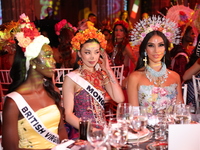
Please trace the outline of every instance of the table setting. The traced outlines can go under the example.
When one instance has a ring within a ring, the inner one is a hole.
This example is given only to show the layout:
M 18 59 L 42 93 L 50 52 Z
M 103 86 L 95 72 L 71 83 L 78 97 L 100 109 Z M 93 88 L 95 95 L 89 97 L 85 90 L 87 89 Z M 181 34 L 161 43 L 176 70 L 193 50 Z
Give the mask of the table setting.
M 66 148 L 68 149 L 75 150 L 176 150 L 181 148 L 181 150 L 187 150 L 188 146 L 184 146 L 189 144 L 190 150 L 196 150 L 200 149 L 200 118 L 200 114 L 191 114 L 189 106 L 183 104 L 179 104 L 171 105 L 166 107 L 165 111 L 161 110 L 153 114 L 148 114 L 146 108 L 142 106 L 131 106 L 127 103 L 120 103 L 117 107 L 116 117 L 112 118 L 109 118 L 109 120 L 102 123 L 96 123 L 89 120 L 87 126 L 82 133 L 87 134 L 81 137 L 87 137 L 87 140 L 83 139 L 79 139 Z

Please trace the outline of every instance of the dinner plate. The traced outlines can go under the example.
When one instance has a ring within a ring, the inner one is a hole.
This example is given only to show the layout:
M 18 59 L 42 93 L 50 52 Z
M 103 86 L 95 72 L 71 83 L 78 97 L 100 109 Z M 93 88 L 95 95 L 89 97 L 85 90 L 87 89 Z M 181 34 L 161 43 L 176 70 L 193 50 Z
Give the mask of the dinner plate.
M 139 142 L 142 143 L 147 141 L 152 138 L 153 133 L 149 131 L 147 131 L 148 129 L 143 133 L 145 134 L 142 134 L 139 138 Z M 133 143 L 131 144 L 136 143 L 137 143 L 137 136 L 136 138 L 132 136 L 133 137 L 129 139 L 129 137 L 127 141 L 129 143 Z
M 133 140 L 138 138 L 138 135 L 140 139 L 141 138 L 142 138 L 148 135 L 150 132 L 147 128 L 145 128 L 141 131 L 140 131 L 139 135 L 137 133 L 133 133 L 129 131 L 128 134 L 128 139 Z
M 154 142 L 149 144 L 146 146 L 146 149 L 148 150 L 168 150 L 168 143 L 166 142 Z

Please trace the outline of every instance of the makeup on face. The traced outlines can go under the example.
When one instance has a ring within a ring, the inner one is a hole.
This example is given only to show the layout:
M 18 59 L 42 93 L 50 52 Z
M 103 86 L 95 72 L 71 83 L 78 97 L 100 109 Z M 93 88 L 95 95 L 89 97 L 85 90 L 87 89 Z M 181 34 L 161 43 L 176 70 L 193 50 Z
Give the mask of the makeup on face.
M 156 35 L 155 35 L 151 37 L 148 42 L 146 48 L 146 52 L 148 56 L 149 60 L 149 63 L 153 62 L 154 63 L 161 63 L 161 59 L 162 59 L 165 53 L 165 45 L 163 40 L 160 36 Z
M 54 69 L 55 67 L 55 61 L 53 57 L 53 52 L 50 46 L 48 45 L 44 45 L 41 50 L 40 54 L 38 56 L 35 60 L 35 63 L 44 68 Z
M 78 53 L 80 58 L 81 58 L 84 64 L 85 65 L 90 67 L 94 67 L 98 61 L 100 56 L 100 45 L 96 42 L 91 42 L 89 43 L 85 43 L 82 48 L 80 52 Z

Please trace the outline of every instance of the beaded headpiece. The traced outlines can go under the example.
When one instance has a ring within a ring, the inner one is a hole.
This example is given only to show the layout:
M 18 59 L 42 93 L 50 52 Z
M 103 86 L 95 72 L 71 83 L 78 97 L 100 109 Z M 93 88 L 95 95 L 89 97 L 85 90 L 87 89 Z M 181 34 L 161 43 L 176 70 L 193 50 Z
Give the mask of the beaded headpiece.
M 27 16 L 23 13 L 20 17 L 18 30 L 15 36 L 18 41 L 18 45 L 21 47 L 24 52 L 24 54 L 26 58 L 26 68 L 27 72 L 29 70 L 30 60 L 37 57 L 39 54 L 43 45 L 45 44 L 49 44 L 49 39 L 40 34 L 40 33 L 36 27 L 35 27 L 34 23 L 30 22 L 29 17 Z
M 56 24 L 55 25 L 55 31 L 57 35 L 60 35 L 60 32 L 62 28 L 66 28 L 70 30 L 75 33 L 77 30 L 77 28 L 72 26 L 69 22 L 68 23 L 66 19 L 64 19 L 62 20 Z
M 122 20 L 119 20 L 115 22 L 114 25 L 118 25 L 118 24 L 123 26 L 128 29 L 129 28 L 129 24 L 126 22 Z
M 136 45 L 140 45 L 143 40 L 147 34 L 153 31 L 159 31 L 163 33 L 171 43 L 178 44 L 180 43 L 180 31 L 177 24 L 174 22 L 168 19 L 158 16 L 159 17 L 153 16 L 146 19 L 141 20 L 137 23 L 136 23 L 134 28 L 131 32 L 130 37 L 130 42 L 132 46 Z
M 79 31 L 72 39 L 71 43 L 72 45 L 72 49 L 76 51 L 79 51 L 80 49 L 81 44 L 84 44 L 87 40 L 91 39 L 95 39 L 99 42 L 101 49 L 102 50 L 106 49 L 107 41 L 106 42 L 105 38 L 104 34 L 103 34 L 98 30 L 95 28 L 89 28 L 82 31 Z

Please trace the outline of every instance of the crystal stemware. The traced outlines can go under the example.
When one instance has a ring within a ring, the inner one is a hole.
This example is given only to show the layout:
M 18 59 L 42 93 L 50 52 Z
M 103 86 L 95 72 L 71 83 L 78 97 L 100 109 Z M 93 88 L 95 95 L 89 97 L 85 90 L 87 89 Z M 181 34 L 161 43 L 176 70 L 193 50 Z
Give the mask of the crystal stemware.
M 95 149 L 96 150 L 100 150 L 101 145 L 104 144 L 106 143 L 104 142 L 106 142 L 108 138 L 108 134 L 106 133 L 107 131 L 107 126 L 104 125 L 106 124 L 102 124 L 94 122 L 89 121 L 88 125 L 87 134 L 87 139 L 90 143 Z

